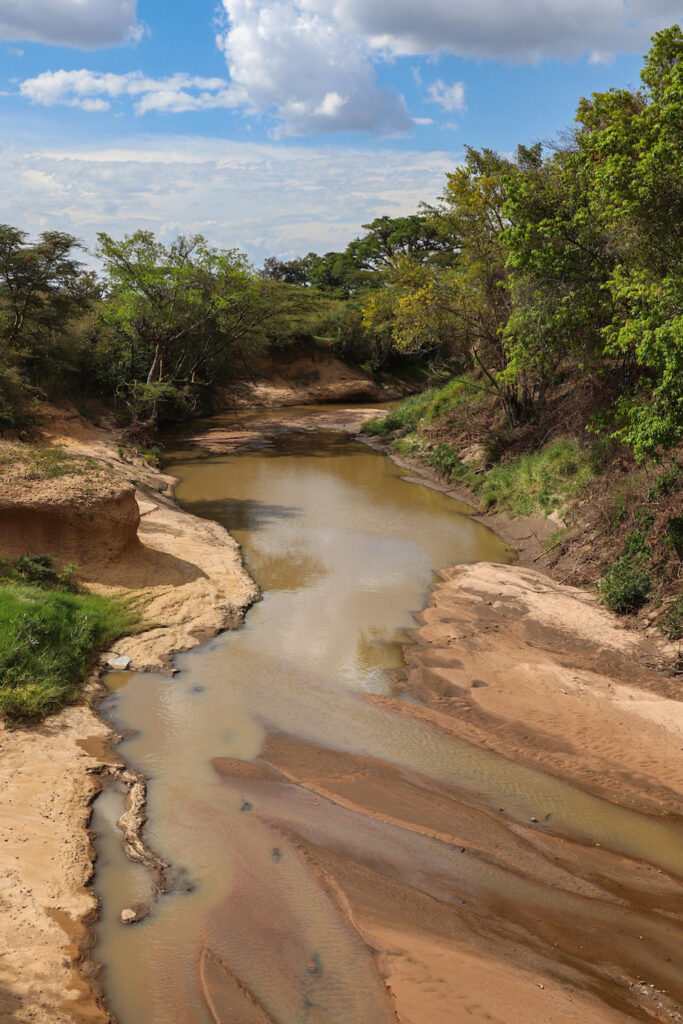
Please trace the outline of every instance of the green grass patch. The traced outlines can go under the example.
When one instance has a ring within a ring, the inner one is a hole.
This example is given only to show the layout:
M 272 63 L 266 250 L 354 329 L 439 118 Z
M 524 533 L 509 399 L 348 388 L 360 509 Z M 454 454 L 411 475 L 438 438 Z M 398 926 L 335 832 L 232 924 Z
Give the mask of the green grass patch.
M 577 443 L 570 439 L 559 439 L 549 443 L 537 452 L 524 455 L 494 467 L 488 471 L 475 488 L 480 495 L 481 503 L 485 509 L 500 508 L 518 516 L 529 515 L 540 511 L 547 515 L 555 510 L 561 509 L 570 501 L 578 496 L 587 482 L 591 479 L 592 473 L 588 458 Z
M 73 456 L 59 446 L 54 447 L 33 449 L 28 457 L 27 462 L 29 469 L 29 478 L 39 480 L 52 479 L 68 475 L 83 475 L 100 472 L 101 466 L 95 459 L 87 456 Z
M 408 396 L 382 416 L 375 417 L 362 426 L 362 432 L 383 436 L 394 434 L 405 434 L 415 432 L 421 422 L 434 423 L 444 418 L 466 400 L 488 398 L 488 393 L 480 388 L 475 388 L 467 383 L 465 379 L 451 381 L 439 389 L 429 389 L 416 395 Z
M 84 593 L 71 592 L 52 579 L 31 584 L 19 581 L 20 577 L 6 573 L 0 581 L 0 717 L 10 723 L 42 718 L 79 699 L 81 686 L 100 651 L 106 649 L 120 636 L 139 631 L 140 611 L 130 602 Z
M 538 452 L 520 456 L 482 473 L 474 463 L 463 463 L 454 448 L 447 443 L 438 443 L 429 455 L 429 462 L 441 476 L 449 481 L 465 485 L 478 495 L 483 510 L 501 509 L 519 517 L 539 512 L 547 514 L 563 507 L 573 498 L 577 497 L 592 475 L 588 459 L 577 443 L 568 438 L 551 442 Z
M 421 455 L 423 447 L 422 443 L 416 433 L 412 433 L 402 437 L 398 438 L 393 441 L 391 445 L 391 450 L 399 455 L 409 457 L 416 457 Z
M 419 394 L 410 396 L 388 411 L 384 415 L 376 417 L 366 422 L 361 428 L 361 432 L 383 436 L 400 432 L 404 434 L 414 432 L 430 404 L 433 392 L 426 391 Z

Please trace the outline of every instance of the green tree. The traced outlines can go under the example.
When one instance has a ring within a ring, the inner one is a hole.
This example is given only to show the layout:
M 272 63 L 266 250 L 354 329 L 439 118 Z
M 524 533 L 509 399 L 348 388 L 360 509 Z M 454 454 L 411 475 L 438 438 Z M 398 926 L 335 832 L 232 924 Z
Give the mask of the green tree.
M 85 274 L 82 265 L 73 255 L 80 245 L 73 236 L 59 232 L 45 232 L 33 243 L 29 242 L 27 234 L 8 225 L 0 225 L 0 338 L 6 351 L 20 367 L 32 376 L 53 356 L 57 347 L 68 333 L 70 321 L 86 309 L 93 298 L 94 287 L 92 275 Z
M 144 380 L 127 381 L 135 397 L 147 407 L 152 420 L 157 420 L 160 400 L 169 402 L 194 393 L 198 387 L 221 381 L 237 358 L 263 342 L 265 325 L 275 316 L 279 308 L 269 288 L 262 284 L 244 256 L 236 250 L 218 250 L 209 246 L 201 236 L 180 237 L 168 247 L 156 240 L 151 232 L 140 231 L 119 241 L 100 233 L 98 253 L 104 264 L 108 289 L 104 318 L 126 339 L 129 346 L 132 366 L 146 361 Z

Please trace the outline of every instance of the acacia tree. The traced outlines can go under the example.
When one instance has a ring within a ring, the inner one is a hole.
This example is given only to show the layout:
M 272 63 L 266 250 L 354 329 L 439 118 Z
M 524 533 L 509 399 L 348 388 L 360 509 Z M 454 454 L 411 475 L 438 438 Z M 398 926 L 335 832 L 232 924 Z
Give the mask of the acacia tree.
M 186 397 L 198 386 L 218 382 L 239 354 L 260 342 L 264 325 L 276 315 L 278 308 L 271 289 L 261 284 L 245 256 L 236 250 L 220 250 L 210 247 L 202 236 L 179 237 L 169 246 L 159 243 L 151 232 L 139 231 L 117 242 L 103 232 L 99 236 L 98 254 L 103 261 L 107 278 L 108 300 L 103 316 L 128 340 L 135 357 L 130 364 L 145 359 L 147 367 L 143 382 L 136 379 L 130 382 L 136 396 L 144 398 L 154 420 L 158 415 L 158 397 L 183 393 Z
M 84 273 L 82 265 L 73 254 L 79 247 L 78 241 L 69 234 L 53 231 L 42 233 L 34 243 L 29 242 L 27 233 L 7 225 L 0 225 L 0 337 L 6 350 L 22 363 L 30 363 L 46 355 L 57 340 L 63 338 L 68 329 L 70 320 L 84 310 L 91 300 L 93 288 L 92 276 Z

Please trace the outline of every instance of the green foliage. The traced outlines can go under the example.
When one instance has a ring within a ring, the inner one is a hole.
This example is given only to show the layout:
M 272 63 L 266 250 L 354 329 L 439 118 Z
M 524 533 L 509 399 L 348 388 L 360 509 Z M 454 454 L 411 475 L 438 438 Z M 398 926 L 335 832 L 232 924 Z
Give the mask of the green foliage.
M 615 561 L 601 579 L 598 587 L 602 603 L 610 610 L 622 614 L 639 610 L 647 601 L 653 589 L 653 581 L 647 567 L 647 557 L 643 552 L 636 554 L 625 553 Z
M 441 442 L 436 445 L 429 455 L 428 460 L 430 464 L 437 472 L 442 477 L 450 482 L 461 481 L 467 474 L 466 468 L 463 464 L 453 447 L 449 443 Z
M 521 456 L 494 467 L 488 471 L 477 488 L 482 506 L 486 509 L 498 508 L 516 515 L 529 515 L 539 511 L 545 514 L 564 508 L 570 500 L 578 496 L 592 476 L 588 456 L 573 439 L 561 438 L 547 444 L 539 451 Z
M 75 580 L 78 568 L 75 564 L 69 564 L 57 569 L 51 556 L 45 555 L 32 556 L 23 555 L 14 562 L 0 560 L 0 582 L 16 582 L 40 587 L 44 589 L 63 589 L 69 591 L 76 591 Z
M 396 438 L 392 443 L 391 450 L 400 456 L 411 457 L 421 456 L 423 448 L 422 443 L 419 438 L 414 432 L 404 437 Z
M 410 433 L 415 430 L 430 403 L 432 392 L 426 391 L 416 395 L 407 397 L 381 417 L 375 417 L 362 425 L 361 432 L 386 436 L 396 432 Z
M 660 627 L 665 636 L 672 641 L 679 641 L 683 639 L 683 597 L 679 597 L 671 603 L 666 614 L 661 621 Z
M 678 557 L 683 560 L 683 515 L 670 518 L 667 524 L 667 532 L 668 538 Z
M 42 718 L 79 699 L 79 687 L 93 664 L 98 651 L 105 649 L 118 637 L 135 629 L 139 616 L 129 604 L 95 595 L 70 593 L 58 588 L 53 578 L 40 579 L 41 586 L 30 586 L 5 580 L 0 586 L 0 717 L 10 722 Z M 28 574 L 41 571 L 36 558 Z M 47 565 L 47 577 L 51 575 Z

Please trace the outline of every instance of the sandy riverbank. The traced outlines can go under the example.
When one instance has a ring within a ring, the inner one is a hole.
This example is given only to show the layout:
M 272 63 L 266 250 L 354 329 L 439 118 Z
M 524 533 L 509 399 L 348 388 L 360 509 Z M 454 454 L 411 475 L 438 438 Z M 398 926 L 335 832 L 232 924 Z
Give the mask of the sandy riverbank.
M 98 904 L 87 886 L 92 874 L 93 852 L 87 830 L 91 805 L 108 764 L 119 763 L 106 752 L 113 735 L 90 706 L 69 708 L 38 726 L 10 730 L 0 727 L 0 1021 L 17 1024 L 65 1024 L 69 1022 L 97 1022 L 109 1019 L 76 967 L 89 946 L 88 922 L 94 919 Z M 191 648 L 221 630 L 239 625 L 247 608 L 259 594 L 243 567 L 239 547 L 223 528 L 178 510 L 169 491 L 173 482 L 129 453 L 122 455 L 113 433 L 93 427 L 76 414 L 54 409 L 45 421 L 44 438 L 72 454 L 94 458 L 108 479 L 134 491 L 140 522 L 134 539 L 110 558 L 99 549 L 94 558 L 80 558 L 80 578 L 92 591 L 140 598 L 143 620 L 153 628 L 118 642 L 110 655 L 127 655 L 136 670 L 169 670 L 173 653 Z M 71 482 L 68 476 L 50 482 L 54 499 L 60 490 L 66 503 Z M 14 550 L 3 551 L 0 537 L 0 554 L 15 555 Z M 97 512 L 106 518 L 106 505 Z
M 514 822 L 444 786 L 431 786 L 378 762 L 271 736 L 255 769 L 234 762 L 215 765 L 224 781 L 265 809 L 268 826 L 286 830 L 373 957 L 393 1011 L 401 1024 L 453 1024 L 468 1020 L 506 1024 L 623 1024 L 630 1020 L 682 1020 L 674 1001 L 677 965 L 666 964 L 664 928 L 676 925 L 683 897 L 679 883 L 639 861 L 552 836 L 551 823 Z M 640 636 L 624 629 L 586 593 L 561 586 L 529 568 L 479 565 L 446 570 L 419 620 L 398 685 L 417 704 L 379 698 L 391 713 L 406 714 L 509 759 L 573 782 L 582 789 L 660 817 L 683 814 L 682 720 L 677 683 L 646 668 L 657 652 Z M 108 730 L 92 710 L 81 707 L 67 710 L 38 728 L 0 734 L 0 876 L 3 912 L 0 923 L 0 1021 L 49 1023 L 108 1019 L 73 967 L 97 906 L 86 885 L 92 868 L 86 821 L 103 764 Z M 94 589 L 145 596 L 145 616 L 156 628 L 118 643 L 116 653 L 132 657 L 132 668 L 169 667 L 169 656 L 238 621 L 256 593 L 243 569 L 238 547 L 220 526 L 179 512 L 167 491 L 169 478 L 121 458 L 111 437 L 73 417 L 53 417 L 50 438 L 104 462 L 114 474 L 138 480 L 139 540 L 114 563 L 84 565 L 84 577 Z M 238 450 L 267 442 L 284 421 L 292 429 L 356 429 L 370 413 L 354 408 L 315 413 L 277 412 L 256 427 L 239 423 L 199 434 L 195 442 L 208 451 Z M 216 1006 L 229 1006 L 247 1022 L 254 1009 L 215 959 L 204 963 L 205 988 Z M 391 852 L 402 833 L 418 834 L 434 842 L 419 879 Z M 472 856 L 478 872 L 490 870 L 485 889 L 465 869 L 457 892 L 443 874 L 443 850 Z M 610 959 L 611 935 L 621 928 L 636 929 L 631 974 Z M 315 825 L 297 821 L 300 799 L 316 800 Z M 349 836 L 343 812 L 359 815 L 365 829 Z

